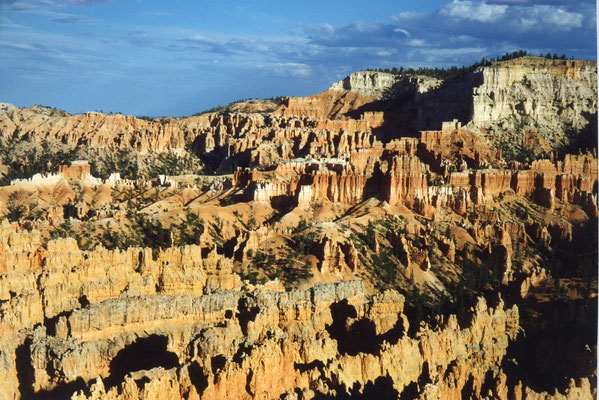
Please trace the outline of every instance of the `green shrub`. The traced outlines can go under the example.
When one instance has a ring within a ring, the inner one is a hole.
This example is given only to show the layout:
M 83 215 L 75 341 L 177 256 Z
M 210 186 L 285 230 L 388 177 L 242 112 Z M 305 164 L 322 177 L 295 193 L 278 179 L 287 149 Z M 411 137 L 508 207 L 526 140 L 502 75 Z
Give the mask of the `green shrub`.
M 16 204 L 17 193 L 13 192 L 9 196 L 6 207 L 7 207 L 7 214 L 4 216 L 11 222 L 18 222 L 25 215 L 26 211 L 26 207 L 20 204 Z
M 195 213 L 187 212 L 185 216 L 185 221 L 179 225 L 179 231 L 177 244 L 180 246 L 187 245 L 200 245 L 200 238 L 204 231 L 204 223 Z

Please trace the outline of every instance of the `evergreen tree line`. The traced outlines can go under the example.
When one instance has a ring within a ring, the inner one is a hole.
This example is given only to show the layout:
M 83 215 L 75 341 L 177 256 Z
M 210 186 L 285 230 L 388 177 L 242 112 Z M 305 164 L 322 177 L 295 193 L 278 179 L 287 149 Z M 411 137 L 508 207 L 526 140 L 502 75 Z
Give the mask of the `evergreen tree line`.
M 109 224 L 103 232 L 99 231 L 90 223 L 79 223 L 76 230 L 71 223 L 71 219 L 66 218 L 57 226 L 50 230 L 49 239 L 73 237 L 81 250 L 93 250 L 99 244 L 110 250 L 118 249 L 123 250 L 132 247 L 150 248 L 154 250 L 167 248 L 172 246 L 199 245 L 201 236 L 204 231 L 204 221 L 195 214 L 188 211 L 182 223 L 174 224 L 167 228 L 157 219 L 140 212 L 132 212 L 128 210 L 127 224 L 120 227 L 115 227 Z
M 493 57 L 488 59 L 484 58 L 468 66 L 453 66 L 446 68 L 440 67 L 431 68 L 427 67 L 411 68 L 398 67 L 388 68 L 370 68 L 366 71 L 373 71 L 389 73 L 396 75 L 420 75 L 427 76 L 443 80 L 463 75 L 467 73 L 475 71 L 478 67 L 492 65 L 490 63 L 510 60 L 533 55 L 524 50 L 519 50 L 511 52 L 506 52 L 503 56 Z M 559 57 L 556 52 L 555 54 L 548 53 L 544 55 L 539 53 L 539 56 L 547 59 L 560 60 L 568 60 L 567 56 L 563 54 Z
M 261 284 L 276 278 L 280 279 L 287 289 L 295 288 L 299 282 L 307 280 L 312 277 L 312 264 L 307 258 L 310 254 L 314 254 L 320 233 L 319 228 L 315 228 L 311 222 L 301 219 L 298 225 L 294 230 L 287 242 L 287 246 L 281 246 L 275 254 L 272 247 L 254 252 L 249 250 L 247 254 L 251 261 L 246 272 L 242 273 L 242 279 L 247 280 L 253 284 Z

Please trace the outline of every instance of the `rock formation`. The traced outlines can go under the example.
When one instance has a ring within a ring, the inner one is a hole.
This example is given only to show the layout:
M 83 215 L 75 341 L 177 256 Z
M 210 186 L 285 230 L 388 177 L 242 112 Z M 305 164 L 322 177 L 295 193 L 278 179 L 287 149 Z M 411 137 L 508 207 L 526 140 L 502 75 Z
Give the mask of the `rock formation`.
M 282 292 L 258 288 L 242 288 L 239 278 L 231 273 L 231 263 L 214 253 L 203 259 L 194 246 L 159 252 L 154 258 L 150 249 L 131 249 L 123 252 L 98 249 L 91 253 L 79 250 L 73 239 L 49 242 L 46 251 L 5 223 L 2 262 L 4 299 L 2 324 L 4 361 L 1 374 L 12 389 L 3 393 L 4 398 L 14 398 L 20 395 L 51 396 L 79 392 L 73 398 L 157 398 L 167 387 L 179 396 L 210 398 L 225 395 L 229 398 L 269 398 L 300 391 L 311 398 L 319 393 L 340 395 L 346 391 L 367 393 L 373 385 L 400 393 L 425 373 L 429 382 L 445 393 L 459 392 L 467 382 L 457 371 L 475 364 L 482 373 L 474 379 L 483 380 L 485 371 L 501 360 L 510 339 L 514 339 L 518 328 L 518 308 L 505 309 L 502 302 L 490 309 L 482 298 L 473 310 L 474 320 L 461 327 L 453 316 L 436 329 L 422 328 L 415 338 L 407 337 L 408 321 L 403 312 L 404 297 L 391 290 L 375 296 L 368 295 L 360 281 L 319 284 L 308 290 Z M 407 363 L 395 364 L 396 358 L 405 359 Z M 272 367 L 287 373 L 272 374 Z M 77 391 L 88 384 L 89 390 Z
M 2 103 L 0 111 L 0 269 L 0 399 L 210 399 L 453 398 L 492 399 L 591 398 L 596 394 L 596 274 L 598 161 L 595 148 L 582 145 L 596 115 L 596 64 L 584 61 L 548 61 L 530 57 L 493 64 L 448 80 L 366 71 L 354 73 L 322 93 L 311 97 L 239 102 L 217 111 L 185 118 L 140 119 L 118 114 L 87 113 L 75 116 L 38 106 L 26 110 Z
M 329 90 L 338 91 L 346 91 L 358 93 L 362 95 L 378 98 L 381 98 L 385 90 L 389 89 L 395 82 L 395 75 L 388 73 L 369 71 L 359 71 L 351 74 L 342 80 L 335 83 L 329 87 Z
M 505 135 L 510 131 L 514 133 L 530 127 L 535 128 L 545 140 L 549 141 L 553 146 L 562 145 L 567 139 L 563 133 L 566 129 L 581 130 L 589 124 L 592 113 L 596 121 L 597 105 L 597 76 L 595 63 L 582 61 L 558 61 L 524 58 L 483 68 L 483 84 L 474 91 L 471 124 L 476 127 L 485 129 L 491 135 L 499 133 Z M 497 127 L 497 121 L 502 121 L 501 128 Z

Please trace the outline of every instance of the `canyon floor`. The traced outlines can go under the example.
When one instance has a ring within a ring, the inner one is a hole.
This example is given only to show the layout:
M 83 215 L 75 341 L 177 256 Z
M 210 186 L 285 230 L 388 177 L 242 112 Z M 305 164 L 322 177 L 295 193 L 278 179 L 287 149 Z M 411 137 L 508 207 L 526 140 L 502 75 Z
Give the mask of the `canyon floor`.
M 186 118 L 145 118 L 93 112 L 75 115 L 43 106 L 22 108 L 0 103 L 0 284 L 0 399 L 589 399 L 597 397 L 597 71 L 595 62 L 526 57 L 487 65 L 443 81 L 429 77 L 368 71 L 354 73 L 320 94 L 308 97 L 244 101 Z

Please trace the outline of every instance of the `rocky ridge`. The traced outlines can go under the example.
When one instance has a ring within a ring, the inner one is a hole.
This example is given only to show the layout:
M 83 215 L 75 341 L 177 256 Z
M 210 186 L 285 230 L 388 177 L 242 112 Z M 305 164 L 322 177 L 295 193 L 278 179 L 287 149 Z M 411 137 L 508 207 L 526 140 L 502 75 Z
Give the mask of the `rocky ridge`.
M 228 156 L 237 155 L 251 149 L 258 152 L 262 141 L 281 136 L 293 141 L 294 136 L 301 135 L 300 145 L 324 135 L 343 133 L 349 134 L 374 132 L 376 137 L 387 141 L 394 136 L 391 132 L 405 125 L 406 112 L 418 115 L 410 121 L 412 131 L 427 129 L 439 130 L 443 122 L 457 118 L 469 130 L 482 137 L 489 145 L 514 151 L 514 147 L 551 150 L 574 141 L 577 133 L 596 125 L 597 102 L 594 95 L 597 91 L 596 63 L 584 61 L 553 61 L 528 57 L 483 67 L 469 75 L 442 84 L 433 78 L 405 76 L 397 82 L 409 96 L 397 110 L 377 111 L 370 106 L 391 83 L 392 74 L 365 71 L 352 74 L 321 94 L 304 98 L 284 98 L 280 106 L 270 114 L 258 114 L 223 116 L 211 114 L 179 119 L 165 118 L 148 121 L 118 114 L 109 115 L 91 112 L 74 116 L 18 108 L 4 103 L 0 108 L 0 137 L 31 140 L 53 140 L 95 147 L 115 147 L 132 148 L 139 152 L 158 151 L 182 151 L 187 143 L 197 143 L 200 151 L 226 150 Z M 538 136 L 541 144 L 526 139 L 525 132 Z M 346 117 L 362 109 L 366 109 L 356 118 Z M 316 155 L 319 149 L 315 148 L 307 152 Z M 298 146 L 290 143 L 291 149 Z

